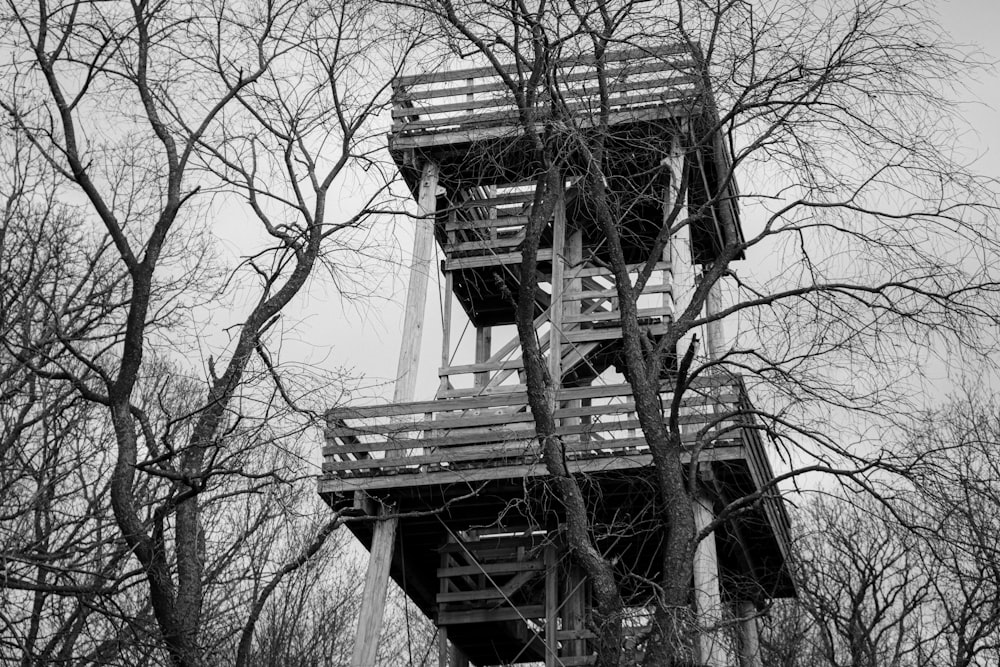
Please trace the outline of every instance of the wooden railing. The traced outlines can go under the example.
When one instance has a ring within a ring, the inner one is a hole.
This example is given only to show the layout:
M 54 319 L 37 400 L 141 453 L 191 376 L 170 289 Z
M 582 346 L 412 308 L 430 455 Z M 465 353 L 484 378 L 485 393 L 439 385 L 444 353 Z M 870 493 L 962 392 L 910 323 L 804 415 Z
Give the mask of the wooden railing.
M 567 268 L 564 276 L 565 286 L 561 293 L 561 301 L 564 312 L 561 329 L 562 370 L 565 375 L 573 372 L 582 364 L 590 363 L 590 355 L 603 344 L 622 339 L 617 293 L 610 269 L 587 264 Z M 525 389 L 504 383 L 523 368 L 519 340 L 515 337 L 486 360 L 479 363 L 455 365 L 438 368 L 439 377 L 448 380 L 449 389 L 439 393 L 439 398 L 470 396 Z M 653 297 L 653 303 L 640 304 L 637 315 L 641 326 L 652 336 L 661 336 L 668 328 L 673 312 L 670 300 L 671 285 L 668 279 L 656 277 L 646 284 L 640 297 Z M 542 354 L 549 354 L 550 331 L 542 327 L 550 321 L 550 307 L 533 323 L 537 331 L 540 327 L 539 344 Z M 471 378 L 474 374 L 483 374 L 484 384 L 474 389 L 459 388 Z M 654 264 L 655 276 L 669 268 L 668 262 Z M 633 279 L 642 265 L 632 264 L 627 266 Z
M 325 491 L 340 491 L 527 476 L 545 474 L 533 421 L 524 391 L 475 397 L 335 409 L 328 411 L 327 445 L 324 450 Z M 593 472 L 649 465 L 651 456 L 635 412 L 635 404 L 628 384 L 562 389 L 557 394 L 558 406 L 555 416 L 567 459 L 576 472 Z M 747 457 L 740 412 L 741 388 L 738 382 L 722 377 L 702 379 L 682 399 L 680 419 L 685 444 L 705 446 L 699 457 L 704 461 Z M 661 394 L 664 408 L 668 410 L 672 395 Z M 756 458 L 766 463 L 766 453 L 758 452 Z
M 512 92 L 492 66 L 398 77 L 393 83 L 393 123 L 389 148 L 402 149 L 502 136 L 512 133 L 518 122 L 518 112 Z M 603 60 L 607 82 L 609 121 L 613 123 L 655 119 L 690 113 L 697 104 L 698 81 L 689 49 L 681 44 L 650 48 L 636 48 L 608 54 Z M 555 69 L 562 103 L 584 126 L 595 121 L 599 109 L 597 71 L 592 57 L 563 60 Z M 511 64 L 503 69 L 520 87 L 525 85 L 530 73 Z M 543 115 L 551 102 L 543 96 L 537 103 L 538 112 Z

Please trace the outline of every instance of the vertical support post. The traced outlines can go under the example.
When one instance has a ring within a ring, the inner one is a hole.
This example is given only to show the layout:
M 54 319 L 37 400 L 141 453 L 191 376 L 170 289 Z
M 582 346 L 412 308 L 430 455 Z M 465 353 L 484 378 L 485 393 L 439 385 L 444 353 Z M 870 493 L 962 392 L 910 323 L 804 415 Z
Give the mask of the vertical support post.
M 394 392 L 394 402 L 412 401 L 414 397 L 428 281 L 432 268 L 434 219 L 439 170 L 436 164 L 429 162 L 424 165 L 418 198 L 419 216 L 416 222 L 413 252 L 404 316 L 403 333 Z M 397 519 L 384 516 L 392 510 L 384 507 L 380 511 L 380 520 L 375 523 L 372 547 L 369 560 L 351 663 L 352 667 L 369 667 L 374 664 L 383 618 L 393 544 L 396 535 Z
M 721 620 L 721 612 L 722 608 L 715 534 L 712 532 L 696 546 L 693 567 L 695 610 L 699 629 L 697 645 L 700 663 L 708 667 L 723 667 L 727 664 L 725 648 L 721 642 L 722 634 L 718 630 Z M 710 524 L 714 516 L 711 500 L 700 495 L 694 499 L 692 506 L 696 531 L 700 531 Z
M 567 639 L 563 642 L 563 657 L 579 657 L 587 655 L 586 646 L 586 640 L 579 637 L 579 634 L 585 631 L 585 594 L 584 579 L 581 569 L 570 561 L 562 590 L 562 630 L 577 633 L 577 638 Z
M 475 363 L 479 364 L 488 361 L 491 355 L 492 345 L 492 328 L 487 326 L 485 327 L 480 327 L 476 329 L 475 355 Z M 474 374 L 474 387 L 479 388 L 486 387 L 490 380 L 490 371 L 478 372 Z
M 705 327 L 706 351 L 710 359 L 715 360 L 719 359 L 724 353 L 724 330 L 723 321 L 720 319 L 709 322 Z M 723 307 L 721 293 L 721 284 L 718 280 L 711 288 L 706 299 L 705 308 L 705 316 L 710 316 L 720 311 Z
M 381 627 L 394 539 L 396 534 L 396 518 L 388 519 L 383 518 L 376 522 L 368 567 L 363 591 L 362 606 L 358 621 L 358 626 L 353 649 L 352 667 L 366 667 L 374 664 Z M 384 516 L 391 508 L 380 508 L 380 516 Z
M 581 229 L 575 229 L 567 235 L 565 251 L 568 268 L 573 272 L 583 260 L 583 234 Z M 563 313 L 567 315 L 579 315 L 582 311 L 582 301 L 575 299 L 564 303 Z M 565 291 L 576 292 L 582 291 L 582 279 L 578 277 L 570 279 L 564 287 Z M 578 328 L 580 325 L 571 325 L 569 328 Z M 564 325 L 564 329 L 568 328 Z
M 447 629 L 446 625 L 438 628 L 438 667 L 448 667 L 449 659 L 449 646 Z
M 564 307 L 562 303 L 565 259 L 564 254 L 566 231 L 565 195 L 561 185 L 553 217 L 553 238 L 550 317 L 549 350 L 549 371 L 554 387 L 561 388 L 562 360 L 562 336 Z
M 671 236 L 669 244 L 669 254 L 672 308 L 675 320 L 689 305 L 695 286 L 695 273 L 692 261 L 692 253 L 689 226 L 685 225 Z M 675 224 L 686 217 L 685 202 L 686 194 L 680 190 L 684 166 L 684 156 L 679 136 L 675 136 L 672 141 L 670 154 L 667 159 L 667 168 L 669 172 L 669 180 L 664 199 L 664 223 L 674 207 L 681 206 L 682 210 L 675 220 Z M 691 336 L 684 336 L 678 343 L 676 352 L 679 358 L 683 357 L 691 340 Z
M 449 271 L 445 273 L 445 279 L 444 292 L 442 296 L 443 301 L 442 316 L 442 337 L 441 368 L 445 369 L 449 367 L 451 362 L 451 328 L 453 297 L 453 273 Z M 449 377 L 445 375 L 440 377 L 439 392 L 453 388 Z
M 558 654 L 558 642 L 557 638 L 558 626 L 558 599 L 559 595 L 557 557 L 555 545 L 547 544 L 544 552 L 545 574 L 545 594 L 544 598 L 545 616 L 545 667 L 556 667 Z
M 394 396 L 394 402 L 412 401 L 415 394 L 419 354 L 424 324 L 423 319 L 429 277 L 433 269 L 433 242 L 434 218 L 436 210 L 436 193 L 439 177 L 439 169 L 436 164 L 429 162 L 424 165 L 418 198 L 418 217 L 416 221 L 413 251 L 404 315 L 403 334 L 397 369 Z
M 740 619 L 739 627 L 740 667 L 764 667 L 760 651 L 756 609 L 752 601 L 740 600 L 737 606 L 737 612 Z

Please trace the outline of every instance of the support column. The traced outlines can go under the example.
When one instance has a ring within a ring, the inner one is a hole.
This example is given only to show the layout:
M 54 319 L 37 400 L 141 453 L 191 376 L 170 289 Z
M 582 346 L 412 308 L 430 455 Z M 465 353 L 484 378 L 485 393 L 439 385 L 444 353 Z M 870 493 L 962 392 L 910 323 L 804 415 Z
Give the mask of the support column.
M 454 295 L 453 290 L 454 280 L 452 272 L 446 272 L 443 294 L 441 295 L 442 303 L 442 347 L 440 368 L 445 369 L 451 365 L 451 331 L 452 309 Z M 440 376 L 439 392 L 450 390 L 452 386 L 449 376 Z
M 491 355 L 492 345 L 492 328 L 487 326 L 476 329 L 475 354 L 474 360 L 477 365 L 488 361 Z M 474 374 L 474 387 L 478 388 L 482 388 L 487 386 L 490 380 L 490 371 L 478 372 Z
M 755 604 L 744 600 L 737 603 L 737 612 L 740 619 L 739 625 L 740 667 L 763 667 L 759 643 L 759 634 Z
M 705 327 L 706 351 L 710 359 L 715 360 L 720 358 L 724 353 L 725 339 L 723 321 L 719 319 L 707 323 Z M 717 281 L 711 288 L 707 297 L 705 305 L 705 316 L 710 316 L 722 310 L 723 306 L 721 294 L 721 282 Z
M 665 255 L 669 252 L 671 291 L 673 314 L 675 320 L 685 311 L 691 300 L 695 285 L 695 272 L 692 260 L 692 252 L 689 225 L 684 225 L 671 236 Z M 664 199 L 664 224 L 671 211 L 678 205 L 682 207 L 680 212 L 673 224 L 686 219 L 685 194 L 680 189 L 684 166 L 684 156 L 679 137 L 675 136 L 671 146 L 671 151 L 666 164 L 669 174 L 669 180 Z M 676 352 L 678 359 L 682 359 L 691 342 L 692 334 L 688 334 L 678 341 Z
M 553 236 L 549 347 L 549 371 L 554 387 L 561 388 L 563 319 L 564 310 L 562 301 L 564 276 L 564 253 L 566 230 L 565 197 L 561 186 L 553 217 Z
M 722 608 L 717 553 L 714 531 L 697 545 L 693 563 L 694 594 L 696 615 L 699 631 L 697 644 L 700 663 L 708 667 L 723 667 L 727 664 L 725 647 L 722 643 L 723 634 L 718 629 L 722 620 L 721 615 Z M 696 531 L 700 531 L 710 524 L 714 517 L 711 500 L 703 496 L 697 496 L 692 504 Z
M 423 169 L 418 200 L 419 216 L 416 221 L 413 251 L 404 317 L 403 332 L 394 391 L 394 403 L 407 402 L 414 399 L 428 281 L 432 268 L 434 215 L 436 211 L 436 195 L 439 173 L 437 165 L 427 162 Z M 374 664 L 383 618 L 393 544 L 396 534 L 397 518 L 385 518 L 393 509 L 383 507 L 380 511 L 380 519 L 375 523 L 372 547 L 368 566 L 351 663 L 352 667 L 369 667 Z
M 544 548 L 545 582 L 544 606 L 545 610 L 545 667 L 556 667 L 560 662 L 558 658 L 558 642 L 557 638 L 558 626 L 558 610 L 559 596 L 558 565 L 556 549 L 554 545 L 548 543 Z

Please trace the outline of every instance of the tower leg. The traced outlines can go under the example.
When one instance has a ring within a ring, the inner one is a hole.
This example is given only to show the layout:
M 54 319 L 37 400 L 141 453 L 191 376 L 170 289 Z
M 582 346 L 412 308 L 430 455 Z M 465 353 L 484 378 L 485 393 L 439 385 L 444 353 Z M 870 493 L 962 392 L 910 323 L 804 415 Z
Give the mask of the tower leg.
M 758 628 L 755 605 L 749 601 L 739 601 L 737 610 L 740 621 L 739 627 L 740 643 L 740 667 L 763 667 L 762 657 L 760 653 Z
M 700 542 L 697 546 L 694 559 L 694 586 L 695 608 L 699 630 L 697 644 L 700 663 L 708 667 L 723 667 L 727 664 L 725 648 L 722 643 L 722 633 L 718 631 L 721 620 L 721 599 L 715 536 L 713 532 Z M 693 508 L 696 531 L 701 531 L 712 521 L 713 513 L 711 501 L 704 497 L 697 497 L 693 503 Z
M 394 403 L 408 402 L 414 399 L 425 304 L 429 276 L 432 271 L 434 218 L 439 171 L 436 164 L 428 162 L 423 169 L 418 202 L 420 217 L 416 221 L 413 252 L 404 316 L 403 333 L 394 392 Z M 383 518 L 375 523 L 371 553 L 365 583 L 351 663 L 353 667 L 368 667 L 374 664 L 383 618 L 390 566 L 398 519 Z M 384 507 L 379 513 L 384 516 L 387 512 Z
M 358 620 L 358 625 L 352 657 L 352 667 L 367 667 L 374 664 L 383 617 L 393 547 L 398 519 L 390 518 L 377 521 L 375 528 L 363 593 L 361 609 Z M 385 514 L 387 510 L 381 509 L 380 514 Z

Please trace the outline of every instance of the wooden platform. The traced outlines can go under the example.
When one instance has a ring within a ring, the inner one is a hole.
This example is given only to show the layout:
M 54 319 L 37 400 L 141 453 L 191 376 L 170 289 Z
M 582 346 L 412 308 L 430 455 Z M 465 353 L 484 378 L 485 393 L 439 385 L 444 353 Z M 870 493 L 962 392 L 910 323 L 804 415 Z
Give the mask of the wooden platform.
M 320 492 L 332 506 L 350 503 L 356 490 L 395 505 L 399 512 L 428 512 L 427 516 L 401 520 L 401 532 L 414 540 L 407 553 L 438 549 L 447 536 L 447 528 L 496 525 L 505 515 L 519 525 L 546 515 L 556 524 L 559 519 L 546 490 L 547 472 L 541 460 L 525 392 L 506 388 L 502 392 L 442 400 L 331 409 Z M 595 503 L 595 520 L 614 522 L 613 511 L 655 522 L 659 531 L 650 454 L 639 427 L 628 385 L 562 389 L 557 396 L 562 406 L 555 414 L 571 471 L 585 476 Z M 764 446 L 752 424 L 745 390 L 738 378 L 722 376 L 700 380 L 683 401 L 681 420 L 687 444 L 704 446 L 699 455 L 720 491 L 734 498 L 759 490 L 773 475 Z M 765 590 L 769 598 L 795 594 L 784 565 L 789 557 L 789 520 L 779 497 L 768 494 L 760 505 L 744 513 L 718 536 L 730 587 L 752 600 Z M 654 537 L 636 535 L 632 545 L 618 545 L 641 568 L 656 570 Z M 356 523 L 351 527 L 364 539 L 371 526 Z M 435 613 L 434 600 L 426 599 L 428 613 Z M 672 396 L 665 392 L 662 399 L 667 406 Z
M 518 113 L 511 90 L 492 66 L 398 77 L 393 83 L 393 121 L 390 150 L 422 149 L 503 138 L 519 134 Z M 701 105 L 700 86 L 688 48 L 680 44 L 645 49 L 635 48 L 611 54 L 606 57 L 611 125 L 692 116 Z M 594 124 L 597 118 L 597 77 L 592 58 L 581 57 L 563 60 L 557 69 L 563 100 L 582 130 Z M 525 81 L 527 74 L 511 64 L 502 71 L 516 81 Z M 539 98 L 537 108 L 540 120 L 544 120 L 550 100 Z

